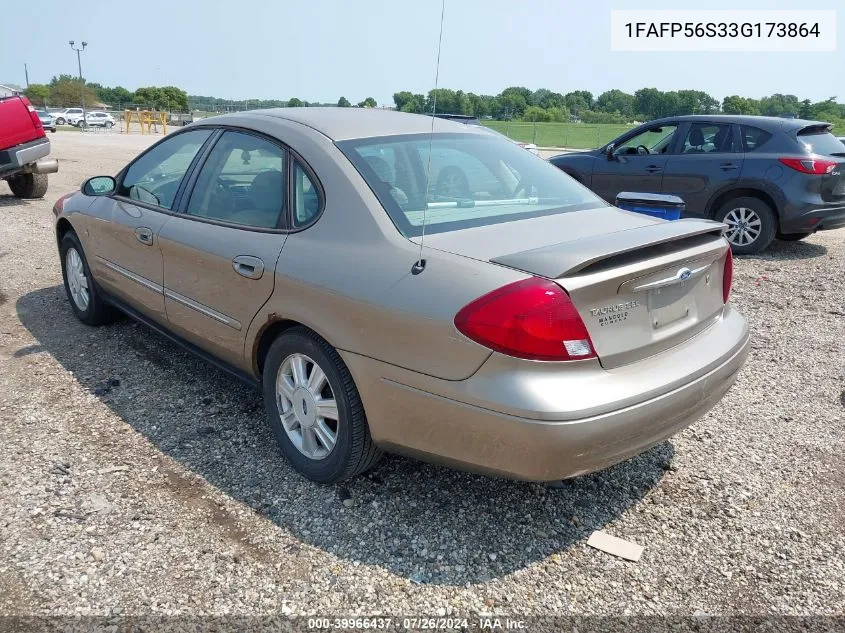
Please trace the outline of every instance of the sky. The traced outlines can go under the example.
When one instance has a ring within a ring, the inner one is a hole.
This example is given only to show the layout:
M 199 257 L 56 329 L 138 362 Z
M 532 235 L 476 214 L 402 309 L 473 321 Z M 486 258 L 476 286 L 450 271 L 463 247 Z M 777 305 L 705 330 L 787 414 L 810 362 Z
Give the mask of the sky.
M 138 3 L 103 0 L 86 0 L 82 11 L 68 10 L 67 0 L 3 0 L 0 21 L 0 81 L 25 85 L 24 63 L 31 83 L 45 83 L 60 73 L 77 74 L 77 60 L 67 41 L 88 41 L 81 59 L 86 80 L 132 90 L 145 85 L 176 85 L 189 93 L 233 99 L 298 97 L 307 101 L 334 102 L 342 95 L 354 103 L 372 95 L 378 103 L 392 105 L 392 94 L 403 89 L 426 94 L 434 85 L 441 0 L 144 0 Z M 644 2 L 617 0 L 446 0 L 439 86 L 483 94 L 496 94 L 508 86 L 544 87 L 560 93 L 583 89 L 597 94 L 616 87 L 630 93 L 645 86 L 663 90 L 700 89 L 719 99 L 732 94 L 758 98 L 778 91 L 817 101 L 834 96 L 845 102 L 845 34 L 833 53 L 650 53 L 610 52 L 610 9 L 837 9 L 837 32 L 844 35 L 845 5 L 841 0 L 815 0 L 797 7 L 794 0 L 651 0 Z

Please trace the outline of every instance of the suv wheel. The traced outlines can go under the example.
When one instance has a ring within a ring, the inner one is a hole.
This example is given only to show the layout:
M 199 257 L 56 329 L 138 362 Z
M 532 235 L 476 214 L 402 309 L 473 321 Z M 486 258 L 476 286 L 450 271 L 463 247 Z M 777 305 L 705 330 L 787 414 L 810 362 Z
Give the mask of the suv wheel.
M 733 253 L 742 255 L 758 253 L 768 247 L 774 239 L 777 229 L 775 213 L 766 203 L 757 198 L 751 197 L 740 197 L 730 200 L 718 210 L 713 219 L 726 223 L 729 227 L 725 234 L 732 247 Z
M 348 369 L 335 349 L 305 327 L 296 327 L 287 331 L 274 341 L 268 352 L 263 373 L 264 400 L 271 427 L 284 457 L 303 476 L 320 483 L 333 483 L 348 479 L 369 469 L 378 461 L 381 452 L 373 443 L 360 397 Z
M 64 118 L 60 117 L 56 119 L 56 124 L 59 125 L 64 125 L 66 124 L 66 120 Z
M 46 174 L 25 173 L 9 177 L 7 181 L 12 192 L 17 198 L 30 199 L 41 198 L 46 194 L 48 186 L 48 178 Z

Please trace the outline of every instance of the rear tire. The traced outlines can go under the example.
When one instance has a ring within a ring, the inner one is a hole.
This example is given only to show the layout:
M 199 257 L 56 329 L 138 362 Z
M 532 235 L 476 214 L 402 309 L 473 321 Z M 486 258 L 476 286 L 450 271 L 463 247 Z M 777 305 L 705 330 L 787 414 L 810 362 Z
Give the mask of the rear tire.
M 112 307 L 106 304 L 93 278 L 80 242 L 75 232 L 71 230 L 62 237 L 60 248 L 60 257 L 64 284 L 68 299 L 75 316 L 82 322 L 90 326 L 100 326 L 114 321 L 119 314 Z M 80 273 L 84 280 L 83 287 L 80 287 Z M 78 261 L 73 254 L 78 255 Z
M 48 188 L 48 178 L 46 174 L 25 173 L 16 175 L 8 178 L 7 181 L 12 192 L 16 197 L 24 199 L 35 199 L 44 197 Z
M 56 124 L 59 125 L 64 125 L 66 124 L 66 120 L 63 118 L 57 118 L 56 120 Z
M 285 332 L 273 342 L 267 354 L 263 374 L 263 394 L 270 425 L 284 457 L 293 468 L 306 477 L 319 483 L 329 484 L 347 480 L 374 467 L 382 454 L 372 441 L 362 402 L 349 370 L 335 349 L 324 340 L 306 328 L 296 327 Z M 306 433 L 321 426 L 333 432 L 334 441 L 326 443 L 323 438 L 325 431 L 321 430 L 312 444 L 313 450 L 308 451 L 304 439 Z M 312 398 L 307 390 L 317 374 L 315 369 L 320 369 L 325 377 L 322 389 L 317 388 L 318 398 Z M 336 420 L 320 417 L 321 404 L 334 399 Z M 288 369 L 295 361 L 302 361 L 301 378 L 298 382 L 294 373 L 288 374 Z M 286 409 L 284 423 L 282 419 L 282 409 Z M 283 381 L 285 388 L 279 388 Z
M 755 254 L 760 252 L 769 246 L 774 239 L 777 231 L 777 221 L 775 213 L 768 204 L 757 198 L 751 197 L 737 197 L 726 202 L 714 215 L 715 220 L 726 223 L 730 227 L 725 235 L 731 245 L 733 253 L 740 255 Z
M 776 239 L 782 241 L 793 242 L 802 240 L 808 237 L 814 233 L 810 232 L 805 232 L 803 233 L 793 233 L 785 234 L 777 233 Z
M 104 126 L 106 129 L 110 129 L 112 128 L 114 124 L 112 122 L 108 121 L 107 121 Z

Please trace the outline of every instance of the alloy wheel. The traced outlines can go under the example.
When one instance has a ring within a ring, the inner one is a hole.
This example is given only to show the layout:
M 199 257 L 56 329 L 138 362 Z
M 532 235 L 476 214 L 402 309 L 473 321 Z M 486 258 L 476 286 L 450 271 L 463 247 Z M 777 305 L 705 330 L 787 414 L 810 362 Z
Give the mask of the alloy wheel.
M 304 354 L 294 353 L 284 359 L 279 369 L 276 380 L 276 401 L 283 428 L 294 446 L 304 455 L 310 459 L 321 460 L 329 456 L 337 443 L 339 423 L 338 409 L 333 390 L 323 369 L 312 359 Z
M 723 220 L 729 227 L 726 233 L 726 237 L 731 244 L 737 246 L 747 246 L 753 243 L 760 236 L 762 228 L 762 222 L 759 216 L 753 209 L 745 207 L 738 207 L 728 212 Z
M 81 256 L 74 247 L 67 249 L 65 257 L 65 267 L 68 284 L 73 301 L 79 310 L 83 312 L 87 309 L 90 301 L 88 281 Z

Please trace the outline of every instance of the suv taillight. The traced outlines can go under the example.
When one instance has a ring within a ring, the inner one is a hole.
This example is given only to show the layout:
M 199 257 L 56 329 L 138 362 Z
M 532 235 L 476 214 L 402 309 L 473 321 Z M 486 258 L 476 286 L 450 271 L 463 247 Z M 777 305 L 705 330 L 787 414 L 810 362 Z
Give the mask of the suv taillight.
M 727 251 L 723 273 L 723 301 L 726 305 L 728 303 L 732 287 L 733 267 L 733 257 L 730 247 Z
M 454 320 L 456 328 L 467 337 L 484 346 L 507 355 L 532 360 L 562 361 L 588 359 L 596 357 L 590 338 L 583 321 L 567 293 L 554 282 L 536 277 L 512 283 L 497 289 L 473 301 L 459 311 Z
M 822 175 L 831 173 L 837 165 L 837 161 L 812 157 L 807 158 L 791 157 L 778 158 L 779 162 L 795 170 L 805 174 Z

